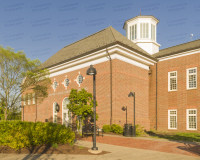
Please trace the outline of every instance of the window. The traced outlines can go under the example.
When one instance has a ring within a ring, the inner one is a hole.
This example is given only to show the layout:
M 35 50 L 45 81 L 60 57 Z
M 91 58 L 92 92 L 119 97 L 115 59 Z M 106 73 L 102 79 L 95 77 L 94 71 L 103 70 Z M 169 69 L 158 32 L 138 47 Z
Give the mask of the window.
M 24 105 L 26 105 L 26 95 L 24 95 Z
M 140 38 L 149 38 L 149 24 L 147 23 L 140 23 Z
M 30 105 L 31 97 L 30 99 L 30 94 L 28 94 L 28 105 Z
M 137 38 L 137 24 L 136 24 L 132 26 L 130 26 L 130 40 L 138 39 Z
M 168 110 L 168 129 L 177 129 L 177 110 Z
M 155 27 L 152 23 L 151 26 L 151 39 L 155 41 Z
M 57 123 L 57 113 L 56 108 L 57 102 L 54 102 L 53 105 L 53 123 Z
M 53 89 L 56 89 L 57 87 L 57 81 L 54 81 L 53 84 Z
M 168 91 L 177 91 L 177 71 L 172 71 L 174 72 L 168 72 Z
M 187 69 L 187 89 L 196 89 L 197 87 L 197 67 L 193 68 L 191 68 Z
M 32 93 L 32 104 L 35 104 L 35 93 Z
M 197 109 L 187 109 L 187 130 L 197 130 Z
M 77 83 L 80 84 L 83 82 L 83 77 L 80 73 L 77 78 Z
M 64 82 L 64 85 L 66 88 L 69 84 L 69 79 L 67 77 Z
M 68 98 L 66 98 L 68 97 L 64 98 L 63 102 L 63 106 L 62 111 L 63 116 L 62 119 L 63 117 L 62 124 L 63 124 L 67 127 L 70 127 L 71 125 L 71 113 L 68 109 L 67 106 L 70 102 Z

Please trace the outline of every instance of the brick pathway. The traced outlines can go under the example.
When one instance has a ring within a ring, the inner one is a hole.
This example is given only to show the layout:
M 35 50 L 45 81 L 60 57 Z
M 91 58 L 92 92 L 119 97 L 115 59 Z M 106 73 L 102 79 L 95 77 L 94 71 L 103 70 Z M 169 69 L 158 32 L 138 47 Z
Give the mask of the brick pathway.
M 186 155 L 191 156 L 200 157 L 200 145 L 196 145 L 180 143 L 176 142 L 167 142 L 151 140 L 147 140 L 121 137 L 110 136 L 98 137 L 97 135 L 96 139 L 97 145 L 98 148 L 98 143 L 111 144 L 111 145 L 122 146 L 126 147 L 142 149 L 158 151 L 163 152 L 178 154 Z M 80 140 L 88 141 L 92 142 L 92 137 L 88 137 L 87 139 L 85 138 L 80 138 Z

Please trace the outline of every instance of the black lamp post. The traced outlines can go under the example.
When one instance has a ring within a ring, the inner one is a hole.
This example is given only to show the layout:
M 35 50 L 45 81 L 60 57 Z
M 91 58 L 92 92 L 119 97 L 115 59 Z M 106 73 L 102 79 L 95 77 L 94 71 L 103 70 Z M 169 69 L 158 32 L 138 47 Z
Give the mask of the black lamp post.
M 94 150 L 98 150 L 98 147 L 96 147 L 96 85 L 95 76 L 97 73 L 95 68 L 93 68 L 93 65 L 90 65 L 90 67 L 87 71 L 86 74 L 89 75 L 93 75 L 93 102 L 94 110 L 93 108 L 94 114 L 94 132 L 93 147 L 90 149 Z
M 134 129 L 133 136 L 135 137 L 136 136 L 135 125 L 135 92 L 133 93 L 134 92 L 130 92 L 128 96 L 129 97 L 134 97 L 133 101 L 134 100 L 133 106 L 134 108 Z
M 124 105 L 122 108 L 123 111 L 126 111 L 126 125 L 127 123 L 127 105 L 125 109 Z

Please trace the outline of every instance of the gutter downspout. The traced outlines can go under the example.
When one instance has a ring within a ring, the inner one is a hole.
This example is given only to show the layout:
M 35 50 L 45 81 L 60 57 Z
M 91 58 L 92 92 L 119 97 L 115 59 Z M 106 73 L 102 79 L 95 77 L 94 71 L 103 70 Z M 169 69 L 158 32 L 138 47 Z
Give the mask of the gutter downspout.
M 157 62 L 156 64 L 156 132 L 157 130 Z
M 111 105 L 110 112 L 110 127 L 112 124 L 112 60 L 108 51 L 106 47 L 106 51 L 109 57 L 110 61 L 110 107 Z

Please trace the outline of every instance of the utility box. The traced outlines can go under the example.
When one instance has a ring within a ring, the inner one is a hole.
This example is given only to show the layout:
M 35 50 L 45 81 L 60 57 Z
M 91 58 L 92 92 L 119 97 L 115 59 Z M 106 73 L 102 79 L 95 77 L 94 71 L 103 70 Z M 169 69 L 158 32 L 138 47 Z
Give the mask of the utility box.
M 132 124 L 124 124 L 124 136 L 129 137 L 130 137 L 132 133 L 131 134 L 132 130 L 131 132 Z

